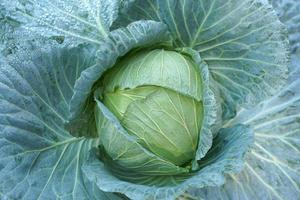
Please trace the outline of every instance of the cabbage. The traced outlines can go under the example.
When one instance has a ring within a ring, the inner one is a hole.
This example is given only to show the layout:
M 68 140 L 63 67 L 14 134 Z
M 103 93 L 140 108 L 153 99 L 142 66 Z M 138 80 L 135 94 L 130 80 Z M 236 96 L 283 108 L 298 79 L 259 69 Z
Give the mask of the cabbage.
M 261 0 L 167 0 L 163 1 L 157 0 L 85 0 L 81 1 L 67 0 L 13 0 L 0 2 L 0 181 L 0 199 L 61 199 L 66 200 L 79 199 L 148 200 L 183 199 L 228 199 L 232 200 L 251 199 L 298 199 L 300 195 L 299 123 L 300 97 L 299 15 L 300 3 L 296 0 L 269 1 Z

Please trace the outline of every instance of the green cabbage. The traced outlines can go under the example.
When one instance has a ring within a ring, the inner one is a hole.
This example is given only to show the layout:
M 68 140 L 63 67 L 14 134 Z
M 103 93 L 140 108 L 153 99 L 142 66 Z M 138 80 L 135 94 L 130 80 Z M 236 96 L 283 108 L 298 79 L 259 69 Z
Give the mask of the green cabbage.
M 102 102 L 114 113 L 128 133 L 136 136 L 140 144 L 163 159 L 171 162 L 179 166 L 188 165 L 195 156 L 198 144 L 203 112 L 203 103 L 195 98 L 201 99 L 201 78 L 196 69 L 196 65 L 189 59 L 176 52 L 162 49 L 137 53 L 130 57 L 125 59 L 112 68 L 103 78 L 104 89 Z M 186 96 L 189 90 L 195 97 L 193 96 Z M 101 141 L 101 130 L 98 130 L 100 137 Z
M 255 199 L 294 200 L 300 197 L 299 158 L 299 111 L 300 107 L 299 54 L 299 17 L 300 3 L 296 0 L 232 0 L 86 0 L 82 1 L 68 0 L 13 0 L 0 1 L 0 200 L 15 199 L 110 200 L 132 199 L 137 200 L 229 199 L 234 200 Z

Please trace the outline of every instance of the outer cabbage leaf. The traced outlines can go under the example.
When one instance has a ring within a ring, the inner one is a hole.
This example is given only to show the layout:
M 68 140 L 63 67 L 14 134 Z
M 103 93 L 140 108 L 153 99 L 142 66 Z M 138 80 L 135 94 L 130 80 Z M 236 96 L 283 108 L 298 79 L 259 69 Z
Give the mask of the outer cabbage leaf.
M 286 199 L 299 199 L 300 195 L 300 160 L 299 153 L 300 145 L 299 141 L 300 133 L 299 113 L 300 107 L 300 65 L 299 38 L 299 11 L 300 2 L 291 0 L 273 0 L 272 2 L 276 9 L 282 21 L 287 25 L 290 35 L 290 42 L 292 46 L 293 53 L 289 69 L 290 73 L 288 84 L 280 92 L 270 99 L 249 110 L 242 109 L 238 114 L 239 115 L 227 124 L 246 123 L 255 127 L 256 139 L 255 145 L 247 160 L 246 168 L 240 175 L 228 177 L 225 185 L 221 188 L 212 187 L 202 191 L 189 191 L 189 195 L 193 196 L 197 199 L 201 196 L 207 199 L 277 199 L 281 200 Z
M 300 113 L 299 115 L 300 107 L 300 54 L 298 54 L 292 56 L 292 63 L 290 68 L 290 72 L 289 84 L 281 91 L 273 97 L 250 110 L 242 109 L 234 119 L 228 122 L 228 126 L 238 123 L 244 123 L 249 125 L 254 128 L 256 140 L 251 152 L 247 156 L 245 168 L 239 175 L 229 175 L 224 186 L 219 188 L 215 187 L 207 188 L 204 190 L 193 190 L 188 193 L 196 198 L 201 197 L 205 199 L 225 199 L 232 200 L 255 199 L 278 200 L 297 200 L 300 196 L 300 139 Z
M 63 199 L 120 199 L 115 195 L 103 192 L 90 182 L 82 175 L 81 166 L 92 146 L 97 145 L 97 141 L 83 138 L 73 138 L 64 128 L 64 123 L 69 115 L 68 104 L 72 95 L 75 81 L 82 70 L 89 66 L 87 59 L 95 50 L 87 45 L 69 49 L 59 49 L 52 47 L 47 43 L 39 43 L 37 44 L 24 44 L 16 55 L 11 55 L 7 58 L 8 62 L 1 60 L 0 69 L 0 178 L 0 199 Z
M 169 38 L 165 25 L 164 24 L 152 21 L 138 21 L 129 25 L 125 28 L 121 28 L 111 32 L 106 40 L 102 42 L 97 52 L 97 63 L 83 71 L 75 84 L 74 91 L 70 104 L 70 113 L 71 111 L 70 122 L 67 127 L 72 133 L 74 135 L 96 135 L 95 132 L 88 133 L 85 127 L 91 127 L 94 122 L 94 116 L 93 112 L 94 106 L 94 100 L 93 93 L 97 85 L 97 81 L 101 78 L 102 74 L 108 69 L 114 66 L 118 58 L 124 55 L 134 48 L 141 47 L 167 41 Z
M 22 24 L 22 30 L 19 31 L 19 37 L 27 33 L 27 36 L 31 36 L 33 39 L 39 35 L 49 37 L 53 37 L 60 40 L 69 39 L 69 44 L 73 45 L 82 42 L 87 42 L 99 44 L 101 39 L 107 37 L 110 30 L 110 27 L 116 18 L 118 13 L 119 1 L 115 0 L 82 0 L 78 1 L 74 0 L 66 0 L 62 1 L 58 0 L 14 0 L 10 1 L 2 1 L 1 4 L 6 9 L 7 17 L 12 19 Z
M 0 3 L 0 54 L 6 55 L 11 53 L 13 47 L 11 44 L 14 40 L 14 30 L 20 26 L 20 24 L 19 22 L 14 20 L 7 16 L 7 14 L 5 9 Z
M 300 4 L 298 0 L 269 0 L 272 4 L 278 15 L 280 19 L 287 27 L 289 34 L 289 38 L 291 46 L 292 52 L 296 52 L 296 50 L 300 48 L 300 11 L 299 13 L 300 8 Z
M 208 65 L 213 78 L 215 79 L 221 93 L 223 110 L 223 117 L 227 119 L 235 115 L 237 105 L 241 105 L 245 107 L 250 107 L 254 105 L 277 92 L 285 82 L 287 76 L 288 54 L 288 42 L 285 29 L 277 17 L 271 6 L 267 3 L 260 0 L 214 0 L 210 1 L 200 0 L 168 0 L 164 1 L 156 0 L 137 0 L 135 1 L 126 1 L 122 7 L 121 13 L 114 26 L 115 27 L 126 24 L 133 20 L 142 19 L 150 19 L 164 22 L 167 26 L 172 35 L 176 45 L 180 47 L 190 47 L 198 51 L 203 59 Z
M 136 200 L 151 199 L 157 200 L 170 199 L 174 199 L 188 189 L 193 187 L 197 188 L 201 188 L 205 186 L 218 186 L 224 184 L 224 173 L 232 173 L 240 171 L 243 165 L 243 156 L 253 141 L 253 135 L 251 129 L 242 125 L 238 125 L 233 127 L 225 129 L 222 129 L 214 141 L 214 147 L 208 152 L 207 157 L 200 162 L 201 170 L 193 174 L 188 177 L 184 175 L 178 176 L 151 176 L 149 177 L 140 175 L 133 172 L 122 172 L 121 168 L 114 169 L 118 166 L 105 166 L 97 157 L 93 151 L 90 158 L 83 167 L 83 171 L 90 181 L 95 182 L 102 191 L 120 192 L 131 198 Z M 116 177 L 116 172 L 121 177 L 131 178 L 132 183 L 120 179 Z M 163 186 L 164 187 L 156 188 L 159 186 Z

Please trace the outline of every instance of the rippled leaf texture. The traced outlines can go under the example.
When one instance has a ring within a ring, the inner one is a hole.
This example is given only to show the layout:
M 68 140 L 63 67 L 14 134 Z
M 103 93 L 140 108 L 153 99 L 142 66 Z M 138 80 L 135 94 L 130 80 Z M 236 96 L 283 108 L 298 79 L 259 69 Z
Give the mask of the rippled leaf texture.
M 0 178 L 0 199 L 47 199 L 109 199 L 118 199 L 115 195 L 103 193 L 83 176 L 80 168 L 92 146 L 98 142 L 82 138 L 74 138 L 62 128 L 69 113 L 68 104 L 72 95 L 74 83 L 80 72 L 90 65 L 88 59 L 94 50 L 89 47 L 82 46 L 70 49 L 61 49 L 51 48 L 49 43 L 38 43 L 36 48 L 35 44 L 24 45 L 16 55 L 8 57 L 7 63 L 2 60 L 0 67 Z
M 89 124 L 93 123 L 94 117 L 93 111 L 94 107 L 94 99 L 93 92 L 96 90 L 93 87 L 107 69 L 113 67 L 118 58 L 124 55 L 134 48 L 141 47 L 158 43 L 164 42 L 170 38 L 164 24 L 152 21 L 140 21 L 132 23 L 126 27 L 115 30 L 111 32 L 106 40 L 101 43 L 97 52 L 97 62 L 95 65 L 91 66 L 82 72 L 75 84 L 73 96 L 70 103 L 70 109 L 71 115 L 68 127 L 71 131 L 73 135 L 94 135 L 96 134 L 87 132 L 86 127 L 90 127 Z
M 20 36 L 29 31 L 29 35 L 31 34 L 33 39 L 36 35 L 40 35 L 48 37 L 53 37 L 59 40 L 69 39 L 70 44 L 74 45 L 80 42 L 86 42 L 99 44 L 101 39 L 107 37 L 110 30 L 110 27 L 117 16 L 118 12 L 119 1 L 115 0 L 69 0 L 65 1 L 57 0 L 13 0 L 11 1 L 2 1 L 1 3 L 6 9 L 7 16 L 22 24 L 23 31 L 20 31 Z
M 120 176 L 121 175 L 131 178 L 133 182 L 142 183 L 144 184 L 137 184 L 124 181 L 117 178 L 111 171 L 115 169 L 110 166 L 108 169 L 94 154 L 91 154 L 90 158 L 83 167 L 83 171 L 90 181 L 97 183 L 99 188 L 105 191 L 109 191 L 120 192 L 133 199 L 138 200 L 150 199 L 155 200 L 175 199 L 179 195 L 189 188 L 201 188 L 208 185 L 213 186 L 223 185 L 224 181 L 224 173 L 235 173 L 241 170 L 243 165 L 243 156 L 253 142 L 253 135 L 251 129 L 242 125 L 238 125 L 226 129 L 222 129 L 214 141 L 213 147 L 208 153 L 208 157 L 200 162 L 202 169 L 191 177 L 188 178 L 184 176 L 161 176 L 157 177 L 153 176 L 144 176 L 134 173 L 127 172 L 122 174 L 122 170 L 116 169 Z M 160 185 L 164 185 L 164 187 L 156 188 Z M 178 184 L 173 184 L 177 182 Z
M 156 0 L 137 0 L 132 3 L 125 3 L 121 11 L 125 13 L 119 17 L 114 26 L 116 27 L 127 23 L 132 20 L 141 19 L 152 19 L 166 23 L 171 32 L 177 46 L 186 46 L 191 47 L 198 51 L 203 59 L 207 62 L 211 73 L 221 91 L 223 109 L 224 107 L 223 117 L 227 119 L 235 115 L 235 109 L 237 105 L 249 107 L 263 100 L 278 91 L 284 83 L 287 75 L 288 51 L 288 42 L 286 36 L 285 30 L 270 5 L 259 0 L 213 0 L 209 1 L 201 0 L 168 0 L 164 1 Z
M 298 0 L 268 0 L 271 2 L 279 16 L 281 21 L 287 26 L 289 34 L 289 38 L 292 52 L 296 52 L 300 47 L 300 11 L 299 13 L 300 8 L 300 4 Z

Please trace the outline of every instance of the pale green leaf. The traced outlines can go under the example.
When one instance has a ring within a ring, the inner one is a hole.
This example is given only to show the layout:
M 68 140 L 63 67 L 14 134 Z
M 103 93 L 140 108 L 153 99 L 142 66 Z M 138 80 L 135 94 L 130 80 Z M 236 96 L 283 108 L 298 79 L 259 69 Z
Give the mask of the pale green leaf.
M 123 89 L 130 88 L 132 89 L 138 86 L 149 85 L 153 85 L 171 89 L 185 95 L 192 97 L 198 101 L 202 100 L 202 80 L 198 70 L 193 60 L 175 51 L 171 51 L 162 49 L 156 49 L 154 50 L 144 50 L 127 56 L 122 60 L 104 77 L 103 81 L 105 84 L 105 92 L 113 92 L 116 88 Z
M 148 95 L 154 92 L 158 88 L 155 86 L 141 86 L 143 87 L 138 87 L 134 89 L 124 90 L 118 90 L 118 89 L 114 92 L 107 92 L 103 94 L 103 97 L 102 101 L 105 106 L 121 121 L 123 117 L 127 109 L 127 108 L 133 101 L 145 99 Z
M 135 135 L 139 138 L 142 145 L 158 156 L 175 164 L 178 166 L 184 165 L 194 159 L 198 145 L 200 129 L 202 124 L 203 112 L 203 108 L 202 103 L 195 100 L 190 97 L 185 96 L 171 90 L 160 88 L 142 100 L 135 101 L 129 105 L 121 122 L 125 129 L 131 134 Z
M 103 146 L 105 152 L 101 152 L 106 154 L 113 160 L 114 164 L 120 166 L 120 169 L 126 171 L 133 171 L 139 174 L 158 175 L 179 174 L 188 172 L 188 170 L 177 166 L 172 163 L 157 156 L 140 145 L 137 138 L 129 135 L 125 129 L 122 126 L 118 120 L 100 101 L 96 100 L 97 104 L 95 107 L 95 113 L 97 126 L 97 130 L 100 138 L 101 146 Z

